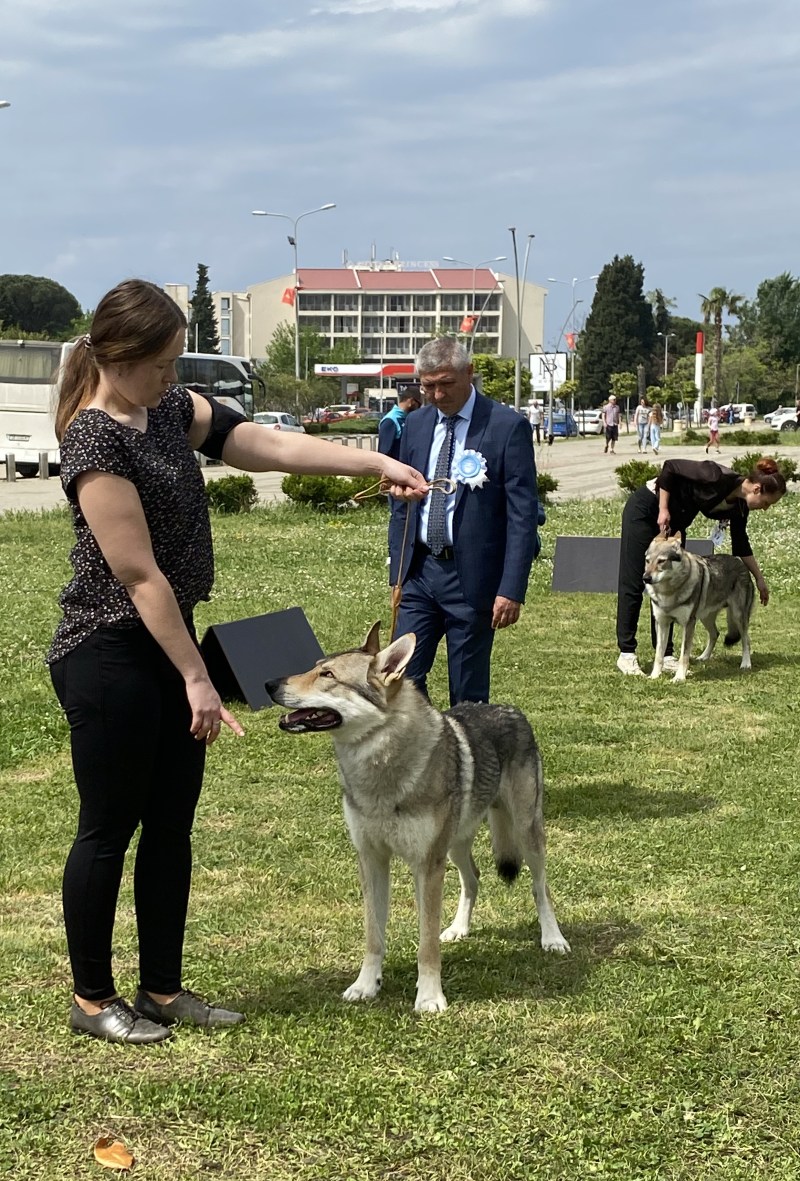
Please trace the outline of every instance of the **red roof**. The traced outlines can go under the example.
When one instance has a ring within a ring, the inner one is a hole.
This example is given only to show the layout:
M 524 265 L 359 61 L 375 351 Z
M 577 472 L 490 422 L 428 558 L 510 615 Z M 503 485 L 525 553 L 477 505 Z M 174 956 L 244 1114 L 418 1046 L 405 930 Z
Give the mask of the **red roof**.
M 495 275 L 487 268 L 479 268 L 473 273 L 472 268 L 436 268 L 434 272 L 427 270 L 410 270 L 404 271 L 355 269 L 350 267 L 338 268 L 309 268 L 299 267 L 300 288 L 305 291 L 349 291 L 361 289 L 369 292 L 386 291 L 434 292 L 440 288 L 446 290 L 471 290 L 474 284 L 476 290 L 492 291 L 496 286 Z

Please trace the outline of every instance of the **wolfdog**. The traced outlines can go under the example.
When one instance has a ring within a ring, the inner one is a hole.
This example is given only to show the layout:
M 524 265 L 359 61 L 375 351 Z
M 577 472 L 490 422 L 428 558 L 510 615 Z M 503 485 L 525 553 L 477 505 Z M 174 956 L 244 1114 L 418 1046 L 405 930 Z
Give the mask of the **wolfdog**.
M 728 647 L 742 640 L 741 669 L 751 669 L 749 625 L 754 603 L 754 587 L 748 570 L 740 558 L 727 555 L 714 555 L 704 559 L 682 548 L 680 533 L 669 538 L 656 537 L 646 552 L 644 578 L 645 588 L 652 602 L 657 631 L 657 643 L 652 678 L 658 678 L 661 673 L 670 624 L 677 621 L 683 628 L 681 652 L 673 682 L 683 682 L 686 678 L 695 626 L 698 618 L 708 633 L 708 643 L 698 659 L 705 662 L 710 658 L 719 635 L 715 617 L 723 608 L 727 608 L 727 632 L 723 642 Z
M 518 876 L 523 858 L 530 868 L 543 950 L 564 954 L 570 950 L 555 917 L 545 875 L 545 840 L 542 807 L 543 783 L 541 757 L 529 723 L 521 711 L 506 705 L 460 704 L 441 714 L 404 675 L 417 641 L 413 634 L 404 635 L 380 651 L 378 623 L 374 624 L 362 647 L 323 658 L 309 672 L 267 684 L 267 691 L 277 703 L 291 709 L 278 723 L 287 732 L 331 731 L 343 794 L 344 817 L 358 857 L 365 912 L 365 952 L 359 975 L 342 996 L 349 1002 L 376 997 L 381 985 L 389 895 L 391 856 L 399 856 L 413 869 L 419 921 L 418 973 L 415 1010 L 434 1012 L 448 1007 L 441 985 L 441 943 L 466 938 L 477 896 L 479 873 L 471 852 L 474 838 L 484 818 L 488 820 L 497 872 L 510 884 Z M 444 874 L 448 855 L 460 872 L 460 898 L 453 923 L 440 934 Z

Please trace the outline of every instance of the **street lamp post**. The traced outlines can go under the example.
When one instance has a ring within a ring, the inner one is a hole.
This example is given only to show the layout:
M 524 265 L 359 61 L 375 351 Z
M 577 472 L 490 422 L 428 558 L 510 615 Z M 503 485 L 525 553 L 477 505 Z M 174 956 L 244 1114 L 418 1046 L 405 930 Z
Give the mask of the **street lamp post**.
M 516 333 L 514 400 L 514 408 L 519 413 L 521 408 L 521 372 L 522 314 L 524 303 L 524 292 L 529 258 L 532 242 L 535 236 L 533 233 L 528 233 L 524 258 L 521 287 L 515 226 L 509 226 L 509 231 L 512 237 L 516 290 L 516 316 L 517 320 Z
M 474 317 L 476 297 L 476 275 L 477 269 L 498 262 L 506 260 L 506 256 L 498 256 L 474 264 L 449 256 L 442 256 L 444 261 L 467 267 L 472 270 L 472 292 L 470 310 L 470 314 Z M 477 327 L 481 315 L 473 319 L 472 327 L 470 333 L 468 350 L 470 354 L 474 353 L 474 344 Z
M 669 338 L 678 335 L 673 332 L 659 332 L 658 336 L 664 338 L 664 376 L 668 376 L 668 362 Z
M 573 339 L 573 345 L 570 351 L 570 379 L 574 382 L 575 368 L 575 322 L 574 313 L 577 302 L 575 296 L 575 289 L 577 284 L 588 281 L 596 281 L 599 277 L 598 273 L 590 276 L 582 278 L 573 277 L 571 281 L 562 280 L 548 276 L 547 282 L 567 285 L 571 285 L 572 293 L 571 324 L 571 328 Z
M 251 211 L 253 216 L 260 216 L 281 218 L 290 221 L 293 226 L 293 234 L 288 236 L 288 242 L 293 249 L 294 259 L 295 291 L 294 306 L 295 336 L 295 379 L 300 381 L 300 343 L 299 320 L 299 283 L 297 233 L 298 223 L 304 218 L 316 213 L 332 209 L 336 207 L 335 203 L 328 203 L 322 206 L 301 214 L 295 218 L 285 214 L 258 210 Z

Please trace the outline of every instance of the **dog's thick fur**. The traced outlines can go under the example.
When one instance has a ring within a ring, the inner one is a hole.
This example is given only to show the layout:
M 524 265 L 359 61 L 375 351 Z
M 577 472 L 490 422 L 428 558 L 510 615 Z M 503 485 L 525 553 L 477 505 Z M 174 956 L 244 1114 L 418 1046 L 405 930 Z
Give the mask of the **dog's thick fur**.
M 728 555 L 698 556 L 682 548 L 680 534 L 668 538 L 656 537 L 648 548 L 645 560 L 644 584 L 652 603 L 657 632 L 656 655 L 651 677 L 658 678 L 661 673 L 670 624 L 677 622 L 683 627 L 681 650 L 674 682 L 684 682 L 687 674 L 696 622 L 700 621 L 708 633 L 708 643 L 698 659 L 705 662 L 710 658 L 719 635 L 715 618 L 723 608 L 727 608 L 727 633 L 724 639 L 726 647 L 742 641 L 741 669 L 751 669 L 749 626 L 754 604 L 754 588 L 750 573 L 740 558 Z
M 466 938 L 478 892 L 479 873 L 470 850 L 481 822 L 488 819 L 497 871 L 508 882 L 515 880 L 524 859 L 530 867 L 544 950 L 563 953 L 570 950 L 554 915 L 545 875 L 545 840 L 542 810 L 543 781 L 540 755 L 528 720 L 511 706 L 464 704 L 440 714 L 404 675 L 417 641 L 410 633 L 379 651 L 379 624 L 375 624 L 362 647 L 322 659 L 309 672 L 267 685 L 271 698 L 292 710 L 279 724 L 286 731 L 331 730 L 343 793 L 344 816 L 358 856 L 365 911 L 366 950 L 358 978 L 343 994 L 349 1002 L 374 997 L 380 989 L 389 903 L 390 857 L 405 859 L 413 871 L 419 917 L 418 979 L 415 1007 L 418 1011 L 441 1011 L 447 1007 L 442 988 L 440 943 Z M 452 924 L 440 934 L 443 882 L 448 855 L 460 872 L 461 898 Z

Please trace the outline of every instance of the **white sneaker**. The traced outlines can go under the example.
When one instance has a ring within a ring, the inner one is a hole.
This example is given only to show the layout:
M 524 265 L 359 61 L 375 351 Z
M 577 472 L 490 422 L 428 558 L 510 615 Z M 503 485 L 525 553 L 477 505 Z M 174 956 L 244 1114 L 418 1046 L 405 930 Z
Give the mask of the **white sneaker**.
M 662 667 L 664 672 L 677 672 L 679 665 L 679 660 L 673 655 L 668 655 L 663 658 L 663 663 Z
M 617 668 L 625 675 L 640 676 L 645 675 L 640 667 L 635 653 L 620 653 L 616 663 Z

